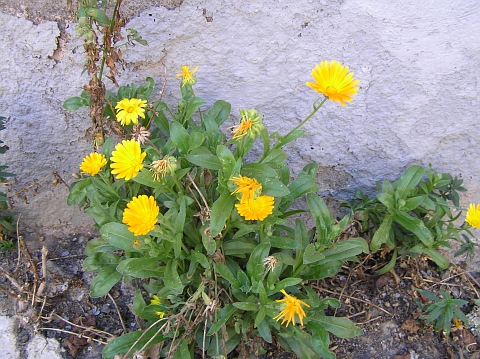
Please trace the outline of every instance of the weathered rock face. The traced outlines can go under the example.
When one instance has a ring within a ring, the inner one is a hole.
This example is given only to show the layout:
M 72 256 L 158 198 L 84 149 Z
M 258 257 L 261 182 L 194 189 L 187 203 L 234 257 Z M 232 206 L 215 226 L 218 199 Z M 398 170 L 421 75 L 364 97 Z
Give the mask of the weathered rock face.
M 231 2 L 223 0 L 123 2 L 130 19 L 126 27 L 135 28 L 150 44 L 124 50 L 125 68 L 118 83 L 141 83 L 147 75 L 154 77 L 160 90 L 166 68 L 166 89 L 163 99 L 171 104 L 178 96 L 178 80 L 174 77 L 181 65 L 198 65 L 196 92 L 211 105 L 217 98 L 232 102 L 232 114 L 237 116 L 240 108 L 255 108 L 265 116 L 265 122 L 271 131 L 286 132 L 308 114 L 318 95 L 305 86 L 313 66 L 324 59 L 336 59 L 349 66 L 361 82 L 358 96 L 344 108 L 330 101 L 305 127 L 306 136 L 289 145 L 289 161 L 295 173 L 310 161 L 318 162 L 322 169 L 319 180 L 325 194 L 348 198 L 355 188 L 371 189 L 378 180 L 395 178 L 410 164 L 431 164 L 438 170 L 462 176 L 469 191 L 462 201 L 480 201 L 480 186 L 476 176 L 480 171 L 480 141 L 478 82 L 480 75 L 480 43 L 476 40 L 480 29 L 480 4 L 476 1 L 441 1 L 421 3 L 411 0 L 397 6 L 371 1 L 281 1 Z M 67 187 L 83 156 L 89 153 L 92 145 L 86 131 L 91 124 L 86 111 L 69 112 L 62 109 L 63 100 L 78 94 L 88 79 L 82 72 L 84 61 L 82 42 L 74 33 L 74 25 L 66 8 L 57 5 L 50 9 L 45 1 L 30 1 L 26 5 L 18 1 L 0 1 L 2 37 L 0 97 L 0 115 L 11 116 L 6 129 L 0 135 L 11 149 L 0 160 L 8 163 L 10 171 L 17 174 L 12 191 L 16 211 L 23 214 L 19 226 L 32 233 L 56 236 L 91 231 L 91 221 L 77 209 L 66 205 Z

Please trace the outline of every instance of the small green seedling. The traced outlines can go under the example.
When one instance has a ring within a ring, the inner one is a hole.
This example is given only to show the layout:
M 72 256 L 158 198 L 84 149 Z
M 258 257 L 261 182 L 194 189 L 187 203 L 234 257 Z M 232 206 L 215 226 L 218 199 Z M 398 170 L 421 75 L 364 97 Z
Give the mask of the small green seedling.
M 435 322 L 435 330 L 438 331 L 443 330 L 446 335 L 449 335 L 452 325 L 452 320 L 455 319 L 461 320 L 466 326 L 468 322 L 468 319 L 464 313 L 459 308 L 468 303 L 466 300 L 452 298 L 450 293 L 440 290 L 442 298 L 441 299 L 431 292 L 420 289 L 415 289 L 426 298 L 432 301 L 432 303 L 427 305 L 422 305 L 421 303 L 417 303 L 424 312 L 425 314 L 420 318 L 425 320 L 427 324 Z

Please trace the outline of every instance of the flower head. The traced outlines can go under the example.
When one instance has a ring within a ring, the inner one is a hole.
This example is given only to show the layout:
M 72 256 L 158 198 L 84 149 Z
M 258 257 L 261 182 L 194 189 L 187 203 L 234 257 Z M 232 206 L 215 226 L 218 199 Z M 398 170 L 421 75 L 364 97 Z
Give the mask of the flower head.
M 137 175 L 139 171 L 143 166 L 142 162 L 146 156 L 146 152 L 141 152 L 140 144 L 134 140 L 123 140 L 122 142 L 116 145 L 115 149 L 112 153 L 110 168 L 112 169 L 112 174 L 116 175 L 116 179 L 125 178 L 125 180 L 129 180 Z
M 238 188 L 231 193 L 234 194 L 241 194 L 241 200 L 252 199 L 256 197 L 261 193 L 262 189 L 262 185 L 254 178 L 250 178 L 242 175 L 238 175 L 230 178 L 230 180 L 234 182 L 237 187 Z
M 128 228 L 135 236 L 144 235 L 153 230 L 157 221 L 157 217 L 159 213 L 159 208 L 153 196 L 141 195 L 137 197 L 133 197 L 131 201 L 127 205 L 123 213 L 122 223 L 126 224 Z
M 480 204 L 476 204 L 478 205 L 476 207 L 472 202 L 469 207 L 466 214 L 466 222 L 471 226 L 474 228 L 480 228 Z
M 262 121 L 262 116 L 258 114 L 256 110 L 253 109 L 249 110 L 242 109 L 240 112 L 240 116 L 241 116 L 239 125 L 233 128 L 232 132 L 234 140 L 240 139 L 246 136 L 253 138 L 257 137 L 261 132 L 264 128 Z
M 146 128 L 140 125 L 135 125 L 133 129 L 132 138 L 133 139 L 141 144 L 144 144 L 145 142 L 151 134 Z
M 145 108 L 147 101 L 135 98 L 130 99 L 126 98 L 118 102 L 115 107 L 117 111 L 116 118 L 119 123 L 123 126 L 128 125 L 131 123 L 138 124 L 138 117 L 145 118 Z
M 193 76 L 194 72 L 198 69 L 197 65 L 191 72 L 189 68 L 189 67 L 185 65 L 181 67 L 181 72 L 175 76 L 178 77 L 182 77 L 182 87 L 186 85 L 186 84 L 193 85 L 196 83 L 196 78 Z
M 92 152 L 84 158 L 80 166 L 80 169 L 82 173 L 91 174 L 89 175 L 94 176 L 98 174 L 103 166 L 107 163 L 105 156 L 96 152 Z
M 150 304 L 157 305 L 161 305 L 161 303 L 165 300 L 162 298 L 158 297 L 158 295 L 153 295 L 150 301 Z
M 273 271 L 276 267 L 278 264 L 278 259 L 274 256 L 268 256 L 264 258 L 263 257 L 262 264 L 266 267 L 266 271 Z
M 302 326 L 303 326 L 303 319 L 306 315 L 304 310 L 303 310 L 302 306 L 310 307 L 308 304 L 300 300 L 294 296 L 289 295 L 285 290 L 281 290 L 282 294 L 286 297 L 280 300 L 276 300 L 276 302 L 285 303 L 285 307 L 277 316 L 272 319 L 278 321 L 283 318 L 282 325 L 286 322 L 286 326 L 287 328 L 291 321 L 295 326 L 295 313 L 299 319 Z
M 345 102 L 349 102 L 352 100 L 351 96 L 356 94 L 358 90 L 357 84 L 359 83 L 359 80 L 354 80 L 353 77 L 354 73 L 352 72 L 348 73 L 350 67 L 341 65 L 338 61 L 333 60 L 329 62 L 327 61 L 323 61 L 315 66 L 312 70 L 311 74 L 316 82 L 308 82 L 305 84 L 318 92 L 323 94 L 331 100 L 338 102 L 343 106 L 345 106 Z
M 167 156 L 161 160 L 157 160 L 152 162 L 150 171 L 153 173 L 153 177 L 155 181 L 158 181 L 166 176 L 167 173 L 173 173 L 176 171 L 177 167 L 177 159 L 171 156 Z
M 239 204 L 234 204 L 239 214 L 247 220 L 257 220 L 262 221 L 273 212 L 274 204 L 274 197 L 261 195 L 255 199 L 251 198 L 247 199 L 242 199 Z

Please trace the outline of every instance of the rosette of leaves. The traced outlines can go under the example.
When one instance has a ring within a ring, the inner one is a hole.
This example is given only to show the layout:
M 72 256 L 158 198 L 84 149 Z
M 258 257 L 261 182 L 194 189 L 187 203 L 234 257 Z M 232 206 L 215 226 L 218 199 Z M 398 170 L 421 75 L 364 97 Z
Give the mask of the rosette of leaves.
M 339 301 L 329 298 L 322 298 L 308 285 L 308 281 L 335 275 L 346 260 L 355 260 L 357 255 L 368 252 L 368 243 L 360 237 L 340 241 L 339 236 L 352 218 L 348 215 L 337 222 L 317 193 L 316 175 L 317 165 L 309 164 L 292 180 L 283 146 L 301 136 L 303 131 L 297 130 L 285 138 L 264 128 L 256 138 L 244 137 L 237 141 L 223 131 L 230 116 L 230 104 L 219 99 L 209 108 L 203 110 L 204 100 L 195 95 L 189 84 L 181 87 L 181 100 L 173 109 L 163 102 L 153 101 L 148 106 L 142 123 L 152 134 L 142 147 L 147 155 L 140 173 L 129 181 L 115 180 L 107 164 L 98 176 L 85 176 L 72 185 L 67 203 L 81 206 L 95 221 L 102 236 L 90 241 L 86 248 L 85 268 L 97 274 L 91 285 L 90 294 L 94 297 L 104 296 L 119 280 L 142 279 L 143 286 L 136 292 L 133 305 L 136 314 L 146 322 L 142 329 L 125 334 L 109 343 L 103 351 L 104 358 L 113 358 L 118 354 L 132 355 L 162 342 L 160 357 L 193 358 L 196 351 L 212 357 L 225 357 L 234 350 L 261 350 L 262 340 L 271 343 L 275 340 L 302 358 L 335 357 L 329 350 L 329 333 L 344 338 L 360 335 L 361 330 L 348 319 L 325 315 L 328 306 L 339 307 Z M 238 201 L 230 178 L 239 174 L 257 179 L 262 186 L 262 194 L 276 198 L 273 213 L 261 221 L 247 221 L 237 213 L 235 205 Z M 143 236 L 134 236 L 122 222 L 122 213 L 130 198 L 143 194 L 155 197 L 161 212 L 154 230 Z M 285 290 L 309 304 L 303 326 L 293 324 L 286 327 L 273 319 L 280 313 L 280 290 Z M 113 117 L 115 104 L 125 97 L 149 98 L 153 88 L 153 80 L 149 78 L 145 86 L 121 86 L 116 94 L 108 94 L 109 102 L 105 113 Z M 176 157 L 176 170 L 157 181 L 148 166 L 163 156 Z M 112 151 L 112 139 L 107 139 L 102 151 L 108 161 Z M 291 206 L 302 197 L 306 198 L 307 208 L 295 211 Z M 257 159 L 250 151 L 257 140 L 263 149 Z M 125 137 L 131 133 L 132 128 L 126 128 Z M 150 300 L 154 295 L 162 300 Z
M 459 205 L 459 192 L 465 191 L 461 180 L 446 173 L 439 174 L 431 168 L 427 170 L 421 166 L 416 165 L 409 167 L 394 183 L 386 180 L 379 187 L 379 193 L 372 199 L 357 189 L 353 203 L 344 205 L 351 208 L 354 215 L 359 218 L 362 223 L 362 230 L 371 237 L 370 248 L 372 252 L 377 252 L 383 245 L 393 251 L 391 261 L 378 272 L 385 273 L 394 267 L 398 255 L 406 255 L 417 256 L 424 253 L 442 269 L 447 268 L 450 264 L 448 260 L 441 252 L 442 247 L 450 247 L 449 241 L 453 240 L 462 242 L 463 246 L 459 254 L 474 250 L 469 239 L 472 235 L 467 228 L 457 226 L 455 222 L 461 215 L 461 211 L 454 211 Z

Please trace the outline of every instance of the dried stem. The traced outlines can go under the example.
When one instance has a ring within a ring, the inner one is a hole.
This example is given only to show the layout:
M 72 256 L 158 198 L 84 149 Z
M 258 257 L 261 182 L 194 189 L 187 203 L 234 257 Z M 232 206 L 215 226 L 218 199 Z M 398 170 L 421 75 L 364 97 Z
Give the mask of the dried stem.
M 114 299 L 110 294 L 111 293 L 107 293 L 108 297 L 110 298 L 114 305 L 121 323 L 123 330 L 124 333 L 127 333 L 127 330 L 122 317 L 119 309 Z

